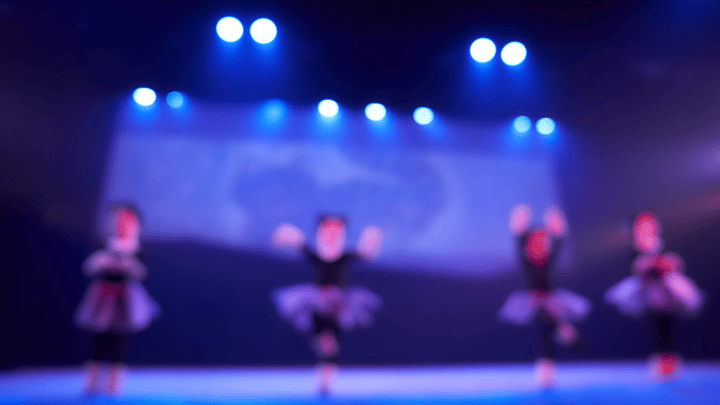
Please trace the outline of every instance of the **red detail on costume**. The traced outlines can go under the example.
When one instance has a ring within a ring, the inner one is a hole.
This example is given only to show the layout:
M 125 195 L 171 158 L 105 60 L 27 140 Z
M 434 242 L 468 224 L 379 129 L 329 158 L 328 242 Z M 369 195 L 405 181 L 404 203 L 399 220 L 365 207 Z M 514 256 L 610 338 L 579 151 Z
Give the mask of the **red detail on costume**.
M 676 260 L 670 256 L 666 256 L 656 255 L 653 260 L 651 267 L 657 270 L 660 275 L 665 275 L 677 270 L 678 265 Z
M 676 258 L 671 256 L 663 256 L 662 266 L 663 272 L 663 274 L 667 274 L 679 270 L 680 264 Z
M 658 255 L 653 260 L 653 262 L 652 267 L 656 269 L 660 274 L 664 274 L 665 273 L 664 268 L 664 264 L 663 257 Z
M 103 281 L 100 283 L 101 289 L 101 296 L 106 297 L 116 297 L 124 293 L 126 287 L 124 283 L 114 283 Z
M 533 290 L 532 293 L 533 297 L 537 299 L 543 299 L 547 297 L 550 293 L 549 291 L 545 290 Z

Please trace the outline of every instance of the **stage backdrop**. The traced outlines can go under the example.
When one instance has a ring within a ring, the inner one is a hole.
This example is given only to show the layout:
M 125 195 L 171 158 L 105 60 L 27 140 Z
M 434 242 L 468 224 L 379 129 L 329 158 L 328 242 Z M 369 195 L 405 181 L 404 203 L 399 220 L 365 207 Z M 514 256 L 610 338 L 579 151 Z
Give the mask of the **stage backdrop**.
M 144 216 L 144 236 L 149 239 L 186 239 L 255 251 L 272 249 L 269 237 L 276 226 L 286 221 L 298 225 L 314 243 L 314 228 L 319 213 L 342 214 L 349 220 L 348 243 L 355 244 L 363 226 L 376 224 L 386 232 L 379 263 L 400 267 L 490 275 L 514 265 L 516 257 L 515 244 L 508 231 L 508 216 L 514 204 L 525 203 L 533 207 L 538 221 L 544 208 L 558 203 L 558 193 L 549 153 L 519 153 L 508 123 L 494 126 L 446 122 L 439 118 L 428 127 L 421 127 L 408 116 L 390 115 L 379 123 L 371 123 L 362 114 L 345 113 L 328 120 L 320 116 L 314 108 L 290 108 L 278 100 L 252 107 L 202 104 L 196 103 L 179 112 L 162 105 L 146 111 L 129 105 L 122 113 L 107 170 L 106 186 L 98 216 L 98 232 L 104 233 L 105 206 L 119 200 L 135 202 Z

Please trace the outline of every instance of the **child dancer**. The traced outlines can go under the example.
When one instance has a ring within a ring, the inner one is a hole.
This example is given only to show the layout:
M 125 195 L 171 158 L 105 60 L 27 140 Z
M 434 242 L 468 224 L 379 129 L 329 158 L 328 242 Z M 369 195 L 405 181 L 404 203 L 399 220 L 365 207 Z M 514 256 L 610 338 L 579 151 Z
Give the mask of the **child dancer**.
M 288 224 L 280 225 L 273 234 L 273 242 L 276 246 L 302 249 L 303 253 L 314 266 L 316 273 L 316 282 L 312 284 L 302 284 L 281 289 L 275 292 L 274 300 L 280 315 L 301 332 L 312 332 L 312 344 L 319 360 L 318 375 L 318 385 L 321 395 L 327 395 L 331 389 L 336 375 L 336 367 L 340 353 L 338 338 L 341 331 L 348 331 L 357 326 L 369 326 L 373 320 L 372 312 L 381 306 L 381 298 L 362 287 L 346 288 L 347 266 L 350 262 L 360 259 L 372 259 L 378 255 L 382 239 L 382 233 L 377 227 L 369 226 L 363 230 L 358 245 L 358 254 L 345 252 L 346 240 L 346 224 L 343 218 L 336 216 L 325 216 L 320 219 L 316 234 L 316 252 L 308 248 L 303 233 L 295 226 Z
M 590 311 L 591 305 L 588 300 L 569 291 L 561 289 L 552 289 L 551 276 L 551 268 L 558 252 L 560 243 L 566 231 L 567 226 L 562 212 L 552 207 L 547 209 L 544 216 L 544 226 L 530 230 L 531 213 L 530 208 L 524 205 L 518 205 L 512 211 L 510 223 L 510 231 L 516 238 L 523 268 L 530 283 L 530 291 L 517 291 L 510 295 L 500 311 L 500 318 L 504 321 L 520 325 L 527 325 L 537 318 L 541 329 L 541 337 L 540 354 L 535 366 L 535 378 L 537 383 L 543 387 L 549 387 L 555 384 L 556 376 L 554 354 L 553 337 L 562 344 L 580 347 L 582 341 L 577 331 L 570 322 L 584 319 Z
M 112 211 L 114 235 L 109 238 L 106 248 L 93 253 L 83 264 L 84 273 L 93 279 L 75 315 L 76 325 L 92 333 L 92 354 L 87 366 L 86 391 L 90 394 L 96 393 L 101 360 L 106 359 L 111 363 L 108 391 L 113 394 L 121 393 L 124 376 L 124 365 L 127 335 L 145 329 L 159 313 L 159 307 L 146 291 L 140 282 L 146 277 L 147 269 L 138 257 L 140 248 L 139 243 L 140 222 L 137 210 L 128 204 L 114 206 Z
M 652 376 L 658 378 L 671 378 L 677 376 L 679 361 L 674 333 L 676 314 L 693 315 L 699 312 L 702 305 L 702 296 L 696 285 L 683 274 L 684 264 L 681 258 L 675 253 L 663 250 L 660 224 L 655 214 L 650 212 L 642 212 L 633 220 L 633 240 L 638 253 L 632 264 L 632 275 L 621 281 L 606 292 L 605 299 L 607 303 L 617 306 L 620 312 L 632 316 L 646 315 L 649 319 L 653 337 L 654 354 L 650 357 L 649 370 Z

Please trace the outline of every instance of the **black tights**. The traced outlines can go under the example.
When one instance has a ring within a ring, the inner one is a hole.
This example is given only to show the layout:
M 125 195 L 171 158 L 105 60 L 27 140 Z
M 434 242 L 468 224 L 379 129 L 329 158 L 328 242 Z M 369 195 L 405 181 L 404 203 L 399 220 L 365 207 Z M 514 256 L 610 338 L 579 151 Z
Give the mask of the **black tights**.
M 340 332 L 340 328 L 334 317 L 328 317 L 317 313 L 313 314 L 314 328 L 314 338 L 318 341 L 322 333 L 332 333 L 337 342 Z M 327 363 L 338 363 L 340 355 L 339 341 L 336 353 L 331 356 L 321 356 L 321 361 Z
M 677 343 L 675 337 L 675 318 L 671 313 L 654 312 L 649 315 L 652 335 L 654 352 L 659 353 L 673 353 L 677 351 Z
M 91 359 L 97 362 L 105 359 L 115 364 L 125 362 L 127 337 L 121 334 L 110 332 L 102 332 L 104 333 L 94 334 L 92 341 Z
M 541 338 L 540 343 L 540 358 L 554 359 L 555 355 L 554 347 L 553 336 L 558 326 L 557 322 L 552 319 L 549 315 L 548 316 L 543 310 L 539 317 L 540 325 L 540 332 Z

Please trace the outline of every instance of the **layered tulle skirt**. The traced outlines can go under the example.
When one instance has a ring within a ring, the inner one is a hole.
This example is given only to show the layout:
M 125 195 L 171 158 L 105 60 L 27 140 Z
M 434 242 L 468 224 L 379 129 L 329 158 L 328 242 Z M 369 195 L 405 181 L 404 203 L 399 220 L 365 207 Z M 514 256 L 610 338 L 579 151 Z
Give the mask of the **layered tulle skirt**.
M 137 281 L 131 281 L 120 283 L 113 283 L 105 281 L 95 281 L 90 285 L 75 314 L 75 322 L 78 327 L 96 333 L 110 332 L 119 333 L 132 333 L 146 329 L 150 324 L 160 313 L 160 307 L 150 296 L 142 284 Z
M 648 311 L 673 312 L 682 315 L 689 316 L 696 315 L 700 310 L 704 301 L 702 291 L 686 276 L 678 272 L 673 272 L 656 280 L 648 281 L 637 275 L 628 276 L 605 292 L 605 303 L 616 306 L 621 313 L 630 316 L 642 316 Z
M 550 291 L 535 291 L 523 290 L 514 292 L 509 296 L 499 312 L 499 317 L 502 321 L 518 325 L 526 325 L 532 322 L 541 310 L 558 322 L 569 321 L 580 321 L 586 318 L 592 307 L 589 300 L 579 295 L 564 289 L 557 289 Z
M 288 287 L 277 290 L 273 293 L 273 300 L 280 317 L 300 332 L 306 333 L 311 331 L 313 327 L 313 315 L 334 319 L 343 331 L 349 331 L 358 327 L 367 327 L 373 324 L 374 314 L 382 305 L 382 300 L 378 295 L 362 287 L 339 288 L 334 286 L 320 286 L 308 283 Z

